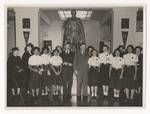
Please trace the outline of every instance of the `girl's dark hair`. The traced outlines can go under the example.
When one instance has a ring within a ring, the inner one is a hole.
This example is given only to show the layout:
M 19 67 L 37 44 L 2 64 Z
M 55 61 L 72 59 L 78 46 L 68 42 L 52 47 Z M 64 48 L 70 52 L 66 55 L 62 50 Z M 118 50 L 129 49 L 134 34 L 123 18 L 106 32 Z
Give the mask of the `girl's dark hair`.
M 125 46 L 124 45 L 120 45 L 119 44 L 118 49 L 122 48 L 125 49 Z
M 12 53 L 15 51 L 19 51 L 19 48 L 17 47 L 13 47 L 12 49 Z
M 59 53 L 59 50 L 58 49 L 54 49 L 53 52 L 53 56 L 55 52 Z
M 105 46 L 108 50 L 109 48 L 109 46 L 105 45 L 103 45 L 103 49 Z
M 135 49 L 140 49 L 140 53 L 143 49 L 141 46 L 137 46 L 134 48 L 134 52 L 137 50 Z
M 35 50 L 38 50 L 40 53 L 40 48 L 38 47 L 34 47 L 32 50 L 32 52 L 33 54 Z
M 120 48 L 118 48 L 114 50 L 113 54 L 114 58 L 116 55 L 115 54 L 118 50 L 120 54 L 119 56 L 121 57 L 121 53 L 119 49 Z
M 49 48 L 47 47 L 43 47 L 41 53 L 42 55 L 45 49 L 46 50 L 49 52 Z
M 63 45 L 71 45 L 71 43 L 69 42 L 67 42 Z
M 59 45 L 58 46 L 57 44 L 56 49 L 58 48 L 62 48 L 61 49 L 63 48 Z
M 80 46 L 81 47 L 83 45 L 87 45 L 85 43 L 81 43 Z
M 104 44 L 102 49 L 105 47 L 106 47 L 108 51 L 109 47 L 110 46 L 105 45 Z M 103 52 L 104 51 L 102 51 L 102 52 Z
M 128 53 L 128 48 L 131 47 L 132 49 L 132 53 L 134 50 L 134 46 L 132 45 L 128 45 L 126 49 L 126 53 Z
M 34 45 L 32 43 L 28 43 L 24 49 L 26 51 L 27 51 L 27 47 L 29 47 L 30 46 L 33 50 Z
M 93 51 L 96 51 L 96 56 L 98 56 L 98 52 L 94 47 L 91 52 L 92 55 Z
M 90 46 L 89 45 L 87 49 L 88 51 L 91 47 L 93 51 L 94 47 L 91 45 Z

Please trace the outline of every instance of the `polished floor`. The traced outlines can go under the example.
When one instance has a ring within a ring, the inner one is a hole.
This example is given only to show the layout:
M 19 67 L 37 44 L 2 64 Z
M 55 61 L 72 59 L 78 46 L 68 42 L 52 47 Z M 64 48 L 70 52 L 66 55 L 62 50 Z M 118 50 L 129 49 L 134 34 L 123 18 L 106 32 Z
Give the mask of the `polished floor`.
M 142 106 L 142 95 L 138 94 L 137 93 L 134 97 L 134 100 L 130 101 L 125 99 L 124 94 L 121 94 L 121 97 L 118 99 L 114 99 L 112 95 L 112 92 L 109 92 L 109 96 L 108 97 L 104 97 L 101 93 L 103 92 L 99 91 L 98 96 L 97 98 L 91 98 L 89 95 L 87 101 L 85 101 L 81 100 L 81 102 L 77 102 L 77 99 L 75 95 L 72 95 L 72 98 L 64 101 L 63 99 L 63 95 L 55 96 L 47 95 L 49 96 L 42 96 L 34 99 L 29 95 L 23 94 L 19 96 L 13 96 L 8 94 L 7 99 L 7 106 L 10 107 L 127 107 Z

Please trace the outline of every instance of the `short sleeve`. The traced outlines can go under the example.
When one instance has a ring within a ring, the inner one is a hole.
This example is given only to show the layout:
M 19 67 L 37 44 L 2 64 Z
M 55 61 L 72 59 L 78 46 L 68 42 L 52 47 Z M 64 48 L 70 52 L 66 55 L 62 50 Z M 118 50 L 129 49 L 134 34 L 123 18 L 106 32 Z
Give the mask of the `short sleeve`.
M 49 65 L 51 60 L 51 59 L 50 55 L 48 59 L 49 59 Z
M 113 56 L 109 58 L 109 64 L 112 64 L 114 60 L 114 57 Z
M 124 59 L 122 57 L 121 59 L 121 65 L 123 66 L 125 63 Z
M 88 64 L 91 65 L 91 58 L 88 59 Z
M 39 56 L 39 60 L 38 64 L 41 65 L 43 64 L 43 61 L 41 56 Z
M 99 54 L 98 59 L 99 57 L 99 63 L 102 63 L 102 54 Z
M 31 56 L 28 61 L 28 65 L 32 65 L 32 56 Z
M 51 57 L 49 61 L 50 64 L 52 64 L 52 61 L 53 57 Z
M 139 56 L 135 55 L 135 62 L 138 62 L 138 57 Z
M 109 57 L 109 63 L 111 64 L 113 62 L 113 58 L 114 58 L 112 54 L 110 54 Z
M 60 64 L 64 63 L 63 62 L 62 58 L 60 56 Z

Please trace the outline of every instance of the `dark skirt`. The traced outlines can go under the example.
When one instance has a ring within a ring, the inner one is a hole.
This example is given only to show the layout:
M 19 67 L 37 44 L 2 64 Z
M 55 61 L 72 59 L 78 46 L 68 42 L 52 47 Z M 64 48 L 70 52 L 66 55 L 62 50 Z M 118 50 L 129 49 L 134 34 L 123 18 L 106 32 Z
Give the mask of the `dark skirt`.
M 54 71 L 52 69 L 51 73 L 52 77 L 52 85 L 62 85 L 62 81 L 63 77 L 62 76 L 62 72 L 60 75 L 56 75 Z M 58 67 L 52 66 L 57 70 L 55 71 L 59 70 L 60 67 Z
M 109 85 L 109 69 L 110 65 L 108 64 L 102 64 L 100 68 L 99 80 L 99 84 L 100 86 L 103 85 Z
M 92 67 L 89 69 L 88 76 L 88 85 L 91 86 L 98 86 L 98 75 L 99 75 L 98 71 L 98 67 Z
M 138 68 L 137 73 L 136 83 L 136 87 L 142 87 L 143 83 L 143 72 L 142 68 Z
M 135 72 L 135 67 L 133 66 L 125 66 L 124 69 L 124 79 L 123 77 L 124 84 L 124 88 L 133 89 L 135 88 L 135 82 L 134 78 Z
M 23 86 L 23 72 L 18 73 L 20 72 L 15 72 L 11 74 L 10 75 L 8 79 L 8 84 L 9 88 L 22 88 Z
M 28 68 L 24 68 L 23 77 L 24 77 L 23 80 L 24 78 L 23 86 L 24 84 L 24 88 L 28 89 L 29 87 L 30 74 L 30 69 Z
M 31 70 L 30 78 L 29 87 L 32 89 L 36 89 L 41 87 L 41 75 L 39 73 L 32 71 Z
M 44 66 L 44 70 L 42 74 L 42 88 L 46 87 L 47 85 L 48 87 L 52 85 L 52 75 L 48 75 L 47 71 L 48 73 L 48 69 L 51 74 L 51 68 L 50 70 L 49 66 Z
M 120 79 L 121 69 L 118 69 L 112 68 L 111 72 L 110 83 L 110 87 L 113 89 L 118 89 L 118 90 L 122 89 L 122 79 Z

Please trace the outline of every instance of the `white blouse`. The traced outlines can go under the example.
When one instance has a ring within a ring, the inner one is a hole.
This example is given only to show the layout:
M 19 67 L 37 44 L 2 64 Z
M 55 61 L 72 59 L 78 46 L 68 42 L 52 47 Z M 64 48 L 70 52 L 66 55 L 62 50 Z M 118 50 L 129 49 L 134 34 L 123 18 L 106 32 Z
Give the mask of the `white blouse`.
M 132 53 L 127 53 L 129 54 L 126 54 L 123 56 L 125 65 L 135 65 L 138 61 L 138 56 L 137 55 Z
M 42 65 L 42 60 L 41 56 L 37 55 L 32 55 L 29 59 L 28 64 L 32 66 L 41 65 Z
M 110 63 L 112 67 L 117 69 L 121 69 L 124 64 L 124 59 L 121 57 L 113 57 L 110 59 Z
M 100 62 L 100 61 L 98 57 L 90 57 L 88 60 L 88 64 L 91 66 L 99 66 Z
M 50 64 L 54 65 L 55 66 L 60 66 L 63 62 L 62 58 L 59 56 L 52 56 L 50 59 Z
M 110 59 L 113 57 L 112 54 L 106 53 L 100 53 L 99 56 L 100 63 L 101 63 L 105 64 L 110 63 Z
M 42 64 L 46 65 L 50 64 L 50 58 L 51 58 L 49 54 L 42 54 L 41 56 L 42 60 Z

